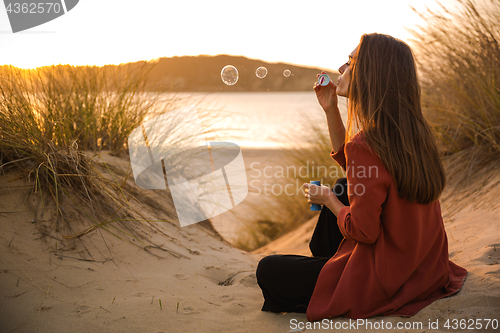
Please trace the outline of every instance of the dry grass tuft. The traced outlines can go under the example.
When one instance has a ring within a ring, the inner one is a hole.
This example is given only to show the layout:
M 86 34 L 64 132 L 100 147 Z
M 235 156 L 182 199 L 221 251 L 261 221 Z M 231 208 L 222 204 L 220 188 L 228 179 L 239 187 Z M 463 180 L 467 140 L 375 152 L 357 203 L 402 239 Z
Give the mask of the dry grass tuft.
M 437 132 L 439 146 L 443 151 L 449 191 L 444 192 L 450 194 L 457 190 L 463 193 L 475 192 L 485 178 L 484 174 L 495 174 L 499 172 L 500 158 L 500 31 L 498 23 L 500 19 L 500 0 L 459 0 L 457 8 L 453 11 L 441 6 L 441 11 L 428 11 L 418 14 L 425 20 L 425 24 L 411 31 L 414 37 L 413 44 L 419 69 L 422 91 L 423 110 Z M 445 194 L 444 199 L 450 196 Z
M 99 158 L 101 150 L 109 151 L 114 155 L 124 155 L 127 151 L 127 137 L 152 111 L 157 97 L 143 91 L 145 72 L 130 72 L 122 68 L 81 67 L 61 66 L 45 67 L 34 70 L 23 70 L 9 66 L 0 68 L 0 175 L 7 179 L 13 175 L 18 178 L 27 179 L 31 188 L 28 195 L 35 216 L 34 221 L 43 237 L 59 233 L 70 239 L 79 238 L 98 228 L 108 231 L 120 238 L 140 244 L 144 247 L 151 246 L 141 241 L 148 232 L 142 227 L 155 228 L 130 202 L 140 196 L 136 189 L 127 182 L 132 174 L 112 167 Z M 76 222 L 82 220 L 92 221 L 92 225 L 83 227 Z M 164 216 L 172 215 L 167 206 Z M 2 185 L 9 187 L 8 181 Z M 168 109 L 168 102 L 163 106 Z

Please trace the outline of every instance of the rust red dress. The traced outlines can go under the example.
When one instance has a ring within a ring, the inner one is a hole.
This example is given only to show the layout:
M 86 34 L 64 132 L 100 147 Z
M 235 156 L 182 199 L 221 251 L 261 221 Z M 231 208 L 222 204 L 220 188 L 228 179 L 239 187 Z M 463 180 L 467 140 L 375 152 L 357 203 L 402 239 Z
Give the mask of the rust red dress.
M 439 201 L 424 205 L 410 202 L 399 197 L 396 185 L 377 155 L 369 149 L 361 133 L 331 155 L 346 172 L 349 189 L 349 205 L 341 209 L 337 218 L 339 228 L 345 238 L 340 245 L 337 252 L 321 269 L 307 309 L 307 320 L 314 321 L 332 317 L 342 316 L 354 319 L 369 317 L 375 315 L 392 315 L 411 316 L 435 300 L 451 295 L 459 291 L 466 277 L 467 271 L 449 260 L 447 237 L 443 223 Z

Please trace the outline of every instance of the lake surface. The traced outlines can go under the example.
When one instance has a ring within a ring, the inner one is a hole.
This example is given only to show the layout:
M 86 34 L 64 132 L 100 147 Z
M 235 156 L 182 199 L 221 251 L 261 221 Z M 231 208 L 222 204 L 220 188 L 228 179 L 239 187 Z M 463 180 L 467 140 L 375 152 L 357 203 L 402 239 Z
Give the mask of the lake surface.
M 215 131 L 206 135 L 208 140 L 217 140 L 234 142 L 242 147 L 265 148 L 291 148 L 295 146 L 305 144 L 308 134 L 312 132 L 308 129 L 314 121 L 327 134 L 326 118 L 322 109 L 317 101 L 315 92 L 243 92 L 203 93 L 177 93 L 176 97 L 181 99 L 180 105 L 196 104 L 203 124 Z M 346 114 L 346 99 L 339 96 L 339 106 L 345 124 Z M 162 93 L 162 97 L 168 99 L 170 95 Z M 208 126 L 209 122 L 214 124 Z

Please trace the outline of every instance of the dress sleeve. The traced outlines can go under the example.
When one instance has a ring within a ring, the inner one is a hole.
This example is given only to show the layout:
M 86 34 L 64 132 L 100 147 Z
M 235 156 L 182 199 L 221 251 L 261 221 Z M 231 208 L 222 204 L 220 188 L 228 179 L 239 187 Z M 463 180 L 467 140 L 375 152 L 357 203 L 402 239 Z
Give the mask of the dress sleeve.
M 344 150 L 345 148 L 345 144 L 342 144 L 342 145 L 337 152 L 331 151 L 330 155 L 339 165 L 345 172 L 346 159 Z
M 381 220 L 382 206 L 386 200 L 391 182 L 391 178 L 380 160 L 380 158 L 363 143 L 357 142 L 348 142 L 344 148 L 344 154 L 348 189 L 349 205 L 341 209 L 338 215 L 337 222 L 340 230 L 344 237 L 360 242 L 371 244 L 376 241 L 381 231 Z

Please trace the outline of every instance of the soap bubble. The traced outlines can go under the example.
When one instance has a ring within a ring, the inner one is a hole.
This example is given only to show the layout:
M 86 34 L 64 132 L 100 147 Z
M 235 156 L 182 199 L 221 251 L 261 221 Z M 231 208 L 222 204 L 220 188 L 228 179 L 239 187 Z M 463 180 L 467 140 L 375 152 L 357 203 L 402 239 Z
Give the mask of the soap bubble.
M 287 78 L 291 75 L 291 71 L 289 69 L 285 69 L 283 73 L 283 75 L 286 79 Z
M 322 86 L 327 86 L 329 84 L 330 80 L 329 76 L 326 74 L 320 74 L 318 78 L 318 84 Z
M 262 78 L 266 77 L 266 76 L 268 72 L 267 68 L 261 66 L 257 68 L 255 74 L 258 78 L 262 79 Z
M 223 82 L 227 85 L 235 85 L 238 80 L 238 73 L 237 69 L 233 66 L 231 65 L 227 65 L 222 69 L 221 74 L 221 78 Z

